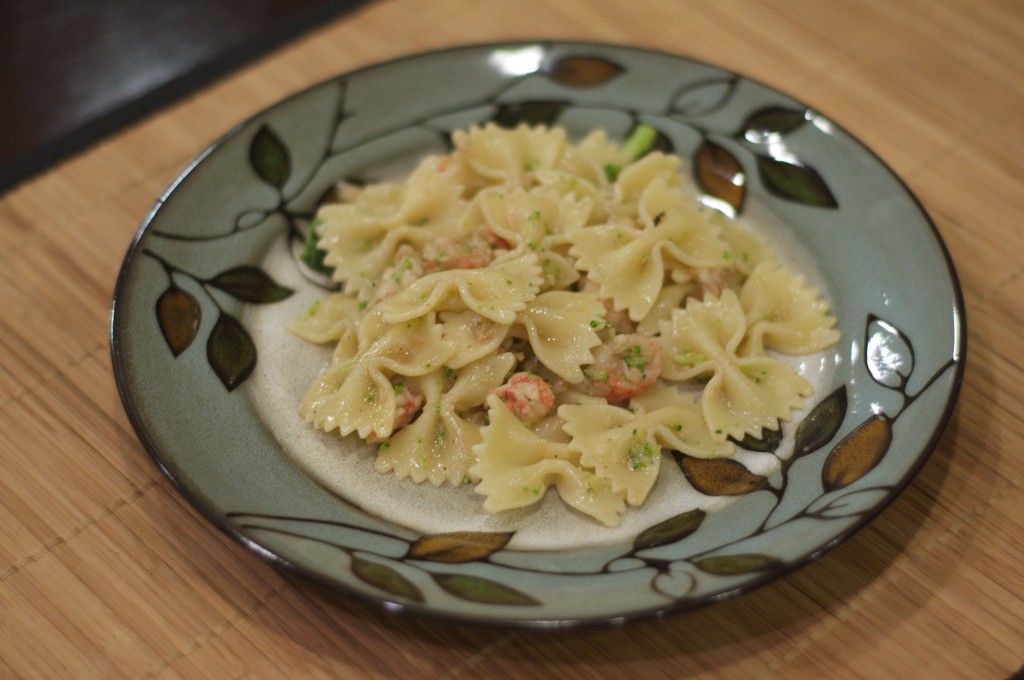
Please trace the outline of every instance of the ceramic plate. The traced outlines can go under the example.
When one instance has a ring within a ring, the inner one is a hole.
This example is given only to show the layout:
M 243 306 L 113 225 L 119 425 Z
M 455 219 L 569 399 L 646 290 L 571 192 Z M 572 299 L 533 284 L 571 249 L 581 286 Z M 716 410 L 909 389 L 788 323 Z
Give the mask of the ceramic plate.
M 162 470 L 206 517 L 261 557 L 332 588 L 387 608 L 453 620 L 527 626 L 560 626 L 623 621 L 706 604 L 776 579 L 830 549 L 874 517 L 903 489 L 926 460 L 950 416 L 963 372 L 965 332 L 962 299 L 950 259 L 931 221 L 903 183 L 867 148 L 819 112 L 774 89 L 726 70 L 677 56 L 599 44 L 538 42 L 463 47 L 383 63 L 332 79 L 291 97 L 237 127 L 200 155 L 160 197 L 128 251 L 116 288 L 112 327 L 113 364 L 123 401 L 140 438 Z M 449 151 L 449 131 L 485 121 L 561 125 L 575 137 L 597 127 L 620 139 L 641 122 L 658 130 L 658 147 L 682 156 L 705 203 L 764 228 L 830 300 L 843 340 L 810 366 L 817 392 L 775 440 L 745 441 L 735 459 L 705 461 L 663 454 L 674 481 L 656 486 L 649 506 L 629 512 L 622 526 L 611 531 L 551 505 L 496 517 L 483 512 L 472 489 L 421 487 L 372 472 L 373 452 L 349 448 L 304 426 L 295 411 L 303 390 L 325 359 L 281 329 L 324 289 L 297 257 L 312 213 L 337 180 L 375 181 L 395 176 L 427 154 Z

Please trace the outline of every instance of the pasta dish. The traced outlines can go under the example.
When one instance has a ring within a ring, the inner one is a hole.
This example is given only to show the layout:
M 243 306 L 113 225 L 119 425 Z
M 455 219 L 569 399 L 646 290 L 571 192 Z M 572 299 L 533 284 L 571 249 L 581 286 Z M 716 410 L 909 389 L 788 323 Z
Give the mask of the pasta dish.
M 341 200 L 321 206 L 315 222 L 315 245 L 341 290 L 316 301 L 290 328 L 302 339 L 335 346 L 331 362 L 310 387 L 299 408 L 303 419 L 320 430 L 358 437 L 377 446 L 375 469 L 418 483 L 472 485 L 487 511 L 496 512 L 536 504 L 552 486 L 564 503 L 606 525 L 617 526 L 628 506 L 642 505 L 657 480 L 664 450 L 701 458 L 732 456 L 738 440 L 778 429 L 810 396 L 812 384 L 779 356 L 811 354 L 838 341 L 826 300 L 780 260 L 769 243 L 752 230 L 701 205 L 687 189 L 678 156 L 614 143 L 598 130 L 574 144 L 562 128 L 483 126 L 454 132 L 452 153 L 424 158 L 404 181 L 342 187 Z

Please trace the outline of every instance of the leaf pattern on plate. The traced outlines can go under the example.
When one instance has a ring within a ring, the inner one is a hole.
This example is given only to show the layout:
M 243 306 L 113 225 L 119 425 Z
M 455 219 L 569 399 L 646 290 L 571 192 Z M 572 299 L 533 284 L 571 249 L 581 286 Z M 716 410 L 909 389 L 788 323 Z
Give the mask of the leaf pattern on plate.
M 676 91 L 671 103 L 671 108 L 673 112 L 686 117 L 697 117 L 711 114 L 723 108 L 729 101 L 734 93 L 738 83 L 738 78 L 730 76 L 703 80 L 687 85 Z
M 417 539 L 411 546 L 407 554 L 407 558 L 446 563 L 462 563 L 483 560 L 503 548 L 513 536 L 515 532 L 454 532 L 450 533 L 429 535 Z
M 209 363 L 222 383 L 229 391 L 233 391 L 249 377 L 256 365 L 256 348 L 251 337 L 237 318 L 223 312 L 219 316 L 211 332 L 207 342 L 207 355 Z
M 831 191 L 821 176 L 812 168 L 802 164 L 769 156 L 759 155 L 757 159 L 757 166 L 762 182 L 770 193 L 787 200 L 810 206 L 837 209 L 838 204 Z
M 668 570 L 670 571 L 658 573 L 652 581 L 651 585 L 652 589 L 673 599 L 679 600 L 684 598 L 691 593 L 696 584 L 696 579 L 692 573 Z
M 709 459 L 697 458 L 674 452 L 677 461 L 690 484 L 700 493 L 710 496 L 735 496 L 748 494 L 769 487 L 768 481 L 766 477 L 751 472 L 738 461 L 723 458 Z
M 277 134 L 268 125 L 262 125 L 257 131 L 251 142 L 249 152 L 250 162 L 255 172 L 262 180 L 278 189 L 282 189 L 287 182 L 291 174 L 291 159 L 287 148 Z
M 779 568 L 783 565 L 779 560 L 770 556 L 756 553 L 744 554 L 724 555 L 705 557 L 694 561 L 694 565 L 702 571 L 719 576 L 733 576 Z
M 860 479 L 876 466 L 887 452 L 892 439 L 891 421 L 883 415 L 873 415 L 862 423 L 835 446 L 826 459 L 822 472 L 822 482 L 826 491 L 833 491 L 843 488 Z
M 159 327 L 165 340 L 174 357 L 178 356 L 188 348 L 196 337 L 201 321 L 201 308 L 197 298 L 172 283 L 160 296 L 156 304 L 156 313 Z
M 735 214 L 740 214 L 746 195 L 746 175 L 738 159 L 724 147 L 705 138 L 694 158 L 694 173 L 696 181 L 702 192 L 719 200 L 730 206 Z
M 872 315 L 869 320 L 866 332 L 865 355 L 865 362 L 872 379 L 881 385 L 899 390 L 903 389 L 913 370 L 914 364 L 914 353 L 910 341 L 892 324 Z
M 278 284 L 260 268 L 253 266 L 240 266 L 225 271 L 217 275 L 208 281 L 210 285 L 221 290 L 242 301 L 252 303 L 271 303 L 283 300 L 291 296 L 294 291 Z
M 567 106 L 566 102 L 543 100 L 499 105 L 492 118 L 492 122 L 502 127 L 513 128 L 520 124 L 552 126 L 556 124 Z
M 658 547 L 679 541 L 696 531 L 701 525 L 706 516 L 705 512 L 698 508 L 680 514 L 663 521 L 641 532 L 634 540 L 633 547 L 634 551 Z
M 835 390 L 812 409 L 805 419 L 801 422 L 796 431 L 792 460 L 816 451 L 829 442 L 835 435 L 844 421 L 847 410 L 847 397 L 846 386 L 844 385 Z
M 766 107 L 752 112 L 745 120 L 736 136 L 755 143 L 764 143 L 776 137 L 791 133 L 807 122 L 807 111 L 780 107 Z
M 572 55 L 557 60 L 547 72 L 550 77 L 561 85 L 580 88 L 587 88 L 603 85 L 623 72 L 623 68 L 618 64 L 605 58 L 586 55 Z
M 466 574 L 433 574 L 434 581 L 446 592 L 461 599 L 486 604 L 520 606 L 537 606 L 541 604 L 538 600 L 518 590 L 497 582 L 478 576 Z
M 351 568 L 354 575 L 364 582 L 397 597 L 420 603 L 425 602 L 425 598 L 421 590 L 413 583 L 393 568 L 389 566 L 378 562 L 365 559 L 357 555 L 352 555 Z

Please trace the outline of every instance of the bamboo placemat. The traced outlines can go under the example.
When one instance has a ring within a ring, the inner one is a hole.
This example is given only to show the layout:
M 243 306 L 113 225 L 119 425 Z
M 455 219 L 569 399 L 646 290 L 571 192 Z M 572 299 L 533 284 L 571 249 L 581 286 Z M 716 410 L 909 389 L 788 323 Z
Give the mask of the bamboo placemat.
M 1024 665 L 1024 367 L 1019 350 L 1024 332 L 1024 233 L 1018 226 L 1024 207 L 1024 6 L 1012 0 L 936 0 L 774 3 L 763 0 L 594 2 L 387 0 L 373 3 L 130 128 L 0 198 L 0 649 L 0 677 L 123 677 L 610 678 L 614 677 L 817 678 L 1006 678 Z M 740 72 L 801 98 L 861 138 L 907 181 L 934 219 L 959 270 L 968 308 L 969 362 L 958 410 L 932 458 L 911 486 L 870 526 L 815 563 L 752 593 L 700 610 L 617 628 L 551 634 L 452 626 L 392 615 L 323 593 L 267 566 L 200 518 L 159 473 L 134 436 L 116 393 L 108 351 L 110 299 L 123 254 L 153 201 L 190 158 L 236 123 L 288 94 L 343 71 L 392 57 L 458 44 L 520 38 L 584 39 L 625 43 L 693 56 Z

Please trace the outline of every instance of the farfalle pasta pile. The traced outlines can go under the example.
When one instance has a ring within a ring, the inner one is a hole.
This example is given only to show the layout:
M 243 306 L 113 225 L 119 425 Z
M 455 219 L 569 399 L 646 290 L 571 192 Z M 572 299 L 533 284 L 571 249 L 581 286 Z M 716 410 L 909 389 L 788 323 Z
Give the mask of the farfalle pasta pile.
M 310 342 L 335 344 L 332 361 L 310 388 L 300 407 L 301 416 L 316 428 L 377 443 L 376 470 L 420 483 L 473 485 L 487 511 L 497 512 L 537 503 L 552 486 L 566 504 L 608 526 L 617 526 L 628 506 L 642 505 L 657 480 L 664 450 L 705 458 L 733 455 L 736 439 L 777 428 L 803 405 L 813 386 L 775 353 L 806 355 L 837 342 L 836 324 L 820 294 L 783 266 L 764 239 L 735 222 L 705 209 L 685 190 L 678 157 L 653 151 L 637 159 L 598 130 L 573 145 L 562 128 L 521 126 L 510 130 L 488 125 L 454 133 L 452 154 L 425 158 L 404 182 L 342 188 L 342 200 L 320 207 L 315 224 L 319 248 L 341 291 L 315 303 L 291 328 Z

